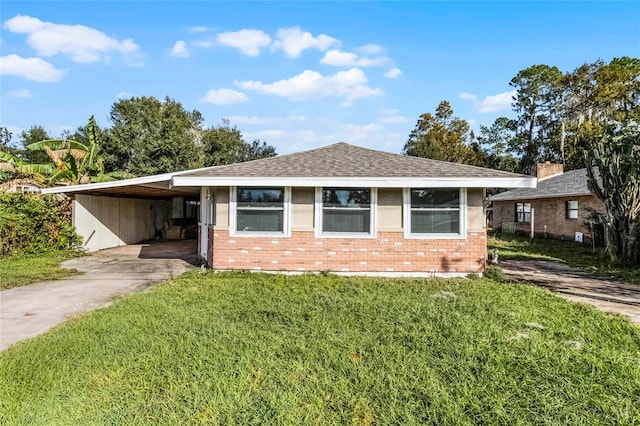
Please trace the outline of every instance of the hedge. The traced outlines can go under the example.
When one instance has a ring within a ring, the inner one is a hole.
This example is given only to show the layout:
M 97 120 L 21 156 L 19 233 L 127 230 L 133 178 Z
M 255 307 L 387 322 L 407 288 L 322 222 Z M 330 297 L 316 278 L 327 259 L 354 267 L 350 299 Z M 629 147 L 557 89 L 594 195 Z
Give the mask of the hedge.
M 64 249 L 77 248 L 82 241 L 71 224 L 71 200 L 63 200 L 51 195 L 44 195 L 13 193 L 0 193 L 0 256 L 4 257 L 19 254 L 31 254 Z

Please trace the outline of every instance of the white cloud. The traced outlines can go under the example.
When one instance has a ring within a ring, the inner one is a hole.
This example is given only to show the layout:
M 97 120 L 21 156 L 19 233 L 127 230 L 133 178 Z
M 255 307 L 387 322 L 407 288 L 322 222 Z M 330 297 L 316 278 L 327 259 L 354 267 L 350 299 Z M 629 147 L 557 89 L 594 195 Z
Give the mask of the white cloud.
M 463 92 L 459 94 L 459 96 L 461 99 L 470 100 L 477 100 L 477 96 L 476 95 L 465 92 Z
M 360 57 L 354 53 L 342 51 L 335 49 L 326 52 L 324 56 L 320 61 L 320 63 L 328 65 L 337 66 L 352 67 L 357 66 L 362 67 L 382 65 L 388 61 L 388 58 L 384 57 L 373 58 L 365 57 Z
M 382 108 L 379 110 L 379 114 L 382 115 L 396 115 L 398 114 L 398 110 L 396 109 L 390 109 Z
M 0 57 L 0 74 L 18 76 L 28 80 L 43 82 L 52 82 L 59 81 L 63 75 L 63 71 L 56 69 L 51 63 L 39 58 L 24 58 L 12 53 L 11 55 Z
M 402 73 L 402 71 L 398 68 L 393 68 L 383 74 L 384 77 L 391 78 L 395 78 L 399 77 Z
M 339 133 L 326 135 L 324 138 L 325 143 L 345 142 L 352 143 L 358 143 L 360 142 L 369 143 L 372 138 L 378 137 L 385 131 L 384 126 L 378 123 L 359 124 L 355 123 L 336 123 L 336 127 L 339 131 Z
M 337 39 L 321 34 L 315 38 L 310 32 L 303 31 L 300 27 L 292 27 L 288 28 L 282 28 L 278 30 L 276 35 L 277 39 L 273 44 L 272 50 L 283 50 L 288 57 L 297 58 L 305 49 L 315 48 L 321 51 L 325 51 L 330 47 L 340 43 Z
M 32 94 L 30 90 L 26 89 L 22 89 L 13 91 L 7 93 L 8 96 L 18 98 L 28 98 L 32 96 Z
M 271 43 L 271 38 L 267 34 L 260 30 L 250 29 L 243 29 L 236 32 L 225 32 L 217 34 L 217 39 L 221 44 L 239 49 L 244 54 L 250 56 L 258 56 L 260 53 L 260 49 L 267 46 Z
M 505 92 L 494 95 L 490 95 L 479 101 L 476 95 L 464 92 L 459 94 L 459 97 L 463 99 L 473 101 L 474 107 L 481 113 L 489 113 L 509 108 L 513 100 L 512 98 L 516 95 L 516 90 Z
M 517 94 L 516 90 L 511 91 L 485 97 L 480 103 L 479 110 L 481 113 L 485 113 L 492 112 L 508 108 L 510 107 L 513 100 L 512 98 Z
M 40 55 L 48 57 L 60 54 L 68 55 L 74 62 L 83 63 L 90 63 L 102 60 L 108 63 L 113 52 L 123 54 L 131 66 L 142 66 L 141 62 L 135 57 L 140 47 L 131 39 L 117 40 L 96 29 L 81 25 L 68 25 L 45 22 L 29 16 L 18 15 L 4 22 L 4 27 L 12 32 L 28 34 L 27 42 Z
M 198 33 L 210 31 L 209 30 L 206 26 L 192 26 L 194 27 L 190 27 L 186 30 L 190 33 Z
M 206 48 L 210 47 L 212 43 L 210 41 L 204 40 L 194 40 L 190 42 L 193 46 L 201 48 Z
M 249 99 L 245 94 L 235 90 L 224 88 L 219 89 L 213 89 L 209 90 L 205 96 L 201 100 L 201 102 L 209 103 L 217 105 L 225 105 L 239 103 L 247 101 Z
M 356 53 L 357 52 L 361 55 L 379 55 L 384 54 L 385 50 L 382 46 L 374 44 L 368 44 L 366 45 L 360 46 L 355 48 Z
M 410 120 L 406 117 L 397 115 L 393 115 L 385 117 L 384 117 L 379 120 L 380 122 L 388 124 L 403 123 L 408 121 Z
M 303 122 L 308 121 L 309 118 L 307 116 L 299 114 L 300 113 L 295 112 L 291 112 L 288 116 L 287 119 L 288 121 L 299 122 Z
M 267 84 L 259 81 L 233 81 L 238 86 L 247 90 L 252 90 L 262 94 L 267 94 L 279 96 L 294 100 L 318 99 L 331 96 L 344 97 L 348 103 L 358 99 L 373 96 L 380 96 L 384 94 L 381 88 L 372 88 L 367 85 L 368 81 L 364 73 L 359 68 L 353 68 L 349 70 L 337 72 L 336 74 L 324 76 L 316 71 L 306 70 L 299 74 L 286 80 L 282 80 Z
M 131 98 L 133 95 L 131 93 L 127 92 L 119 92 L 116 97 L 119 99 L 127 98 Z
M 181 40 L 175 43 L 171 50 L 171 55 L 177 57 L 187 58 L 189 57 L 189 53 L 186 42 Z
M 262 124 L 266 124 L 272 122 L 273 120 L 268 118 L 253 116 L 231 116 L 227 117 L 230 123 L 239 124 L 257 125 Z

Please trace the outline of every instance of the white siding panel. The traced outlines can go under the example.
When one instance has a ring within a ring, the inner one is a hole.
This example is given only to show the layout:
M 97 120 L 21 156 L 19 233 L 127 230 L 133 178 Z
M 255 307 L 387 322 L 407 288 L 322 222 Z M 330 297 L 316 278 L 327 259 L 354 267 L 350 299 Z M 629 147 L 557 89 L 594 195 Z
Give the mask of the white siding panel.
M 166 216 L 169 203 L 158 200 L 152 200 L 108 197 L 102 197 L 78 194 L 75 199 L 74 206 L 73 222 L 79 235 L 83 236 L 84 248 L 89 251 L 94 251 L 138 242 L 154 238 Z

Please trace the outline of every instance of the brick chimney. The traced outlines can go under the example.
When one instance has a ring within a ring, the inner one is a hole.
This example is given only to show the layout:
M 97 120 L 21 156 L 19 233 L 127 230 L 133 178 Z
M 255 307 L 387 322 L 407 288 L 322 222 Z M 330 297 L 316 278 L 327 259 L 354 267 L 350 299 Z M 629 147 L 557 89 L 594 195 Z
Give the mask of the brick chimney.
M 546 161 L 543 163 L 537 163 L 537 170 L 536 174 L 538 181 L 552 176 L 558 175 L 563 173 L 563 164 L 551 163 L 550 161 Z

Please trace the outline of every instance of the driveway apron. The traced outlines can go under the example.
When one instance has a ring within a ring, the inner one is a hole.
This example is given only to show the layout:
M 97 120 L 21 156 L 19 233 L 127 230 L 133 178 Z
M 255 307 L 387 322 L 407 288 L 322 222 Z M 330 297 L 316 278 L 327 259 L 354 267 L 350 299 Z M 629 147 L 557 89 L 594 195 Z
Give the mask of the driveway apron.
M 14 343 L 40 334 L 78 314 L 109 305 L 114 297 L 137 292 L 161 281 L 176 277 L 189 270 L 195 268 L 197 262 L 196 243 L 194 240 L 162 241 L 124 246 L 100 251 L 88 256 L 64 261 L 63 267 L 79 270 L 82 274 L 55 281 L 49 281 L 0 291 L 0 350 L 4 350 Z
M 603 311 L 620 314 L 628 318 L 631 322 L 640 325 L 640 285 L 629 284 L 615 279 L 588 273 L 557 262 L 543 261 L 520 261 L 510 260 L 501 262 L 501 266 L 508 277 L 520 281 L 526 281 L 546 288 L 566 299 L 578 302 L 589 303 Z

